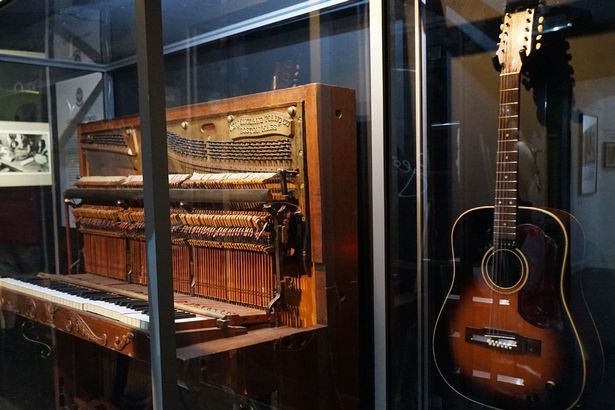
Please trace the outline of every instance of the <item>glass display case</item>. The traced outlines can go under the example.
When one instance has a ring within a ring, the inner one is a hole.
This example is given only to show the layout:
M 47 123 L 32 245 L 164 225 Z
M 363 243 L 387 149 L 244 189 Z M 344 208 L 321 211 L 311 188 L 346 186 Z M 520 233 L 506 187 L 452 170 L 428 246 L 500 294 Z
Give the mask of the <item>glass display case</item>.
M 393 47 L 388 55 L 390 102 L 388 146 L 389 220 L 389 340 L 388 399 L 390 408 L 598 408 L 612 407 L 613 340 L 610 330 L 613 308 L 609 300 L 613 283 L 610 244 L 610 147 L 609 102 L 613 81 L 611 66 L 615 9 L 610 3 L 573 1 L 426 1 L 417 20 L 412 2 L 390 2 L 388 38 Z M 411 116 L 415 105 L 421 109 Z
M 2 342 L 0 408 L 327 408 L 357 407 L 359 402 L 359 278 L 369 270 L 359 268 L 359 181 L 365 171 L 369 91 L 367 84 L 367 6 L 365 1 L 163 1 L 160 10 L 162 33 L 155 29 L 155 8 L 150 2 L 119 1 L 0 2 L 1 146 L 0 186 L 3 191 L 0 282 Z M 147 67 L 157 40 L 161 33 L 160 64 Z M 157 195 L 152 209 L 151 193 L 168 185 L 168 197 Z M 164 172 L 164 179 L 152 179 L 152 169 Z M 144 78 L 157 70 L 160 76 L 150 83 Z M 148 216 L 159 214 L 167 212 L 153 224 Z M 162 135 L 155 126 L 162 119 Z
M 283 0 L 181 0 L 0 1 L 0 408 L 115 409 L 179 408 L 184 409 L 386 409 L 605 409 L 614 406 L 615 336 L 610 329 L 615 263 L 612 246 L 610 174 L 615 167 L 615 133 L 609 109 L 615 83 L 612 65 L 615 6 L 606 1 L 566 0 Z

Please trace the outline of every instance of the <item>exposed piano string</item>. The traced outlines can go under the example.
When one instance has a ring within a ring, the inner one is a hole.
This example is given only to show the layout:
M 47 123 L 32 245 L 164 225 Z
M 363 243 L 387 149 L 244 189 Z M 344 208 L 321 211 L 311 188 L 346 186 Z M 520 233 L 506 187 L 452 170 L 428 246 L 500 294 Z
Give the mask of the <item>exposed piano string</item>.
M 81 145 L 84 150 L 93 150 L 113 152 L 129 155 L 133 155 L 133 151 L 130 148 L 125 136 L 123 133 L 96 133 L 92 134 L 89 134 L 81 138 Z
M 191 171 L 210 172 L 240 172 L 246 169 L 246 163 L 250 164 L 249 169 L 265 172 L 291 168 L 293 164 L 293 151 L 292 142 L 287 138 L 270 137 L 262 140 L 248 141 L 234 141 L 211 139 L 205 141 L 170 131 L 167 131 L 167 139 L 171 169 L 177 172 Z

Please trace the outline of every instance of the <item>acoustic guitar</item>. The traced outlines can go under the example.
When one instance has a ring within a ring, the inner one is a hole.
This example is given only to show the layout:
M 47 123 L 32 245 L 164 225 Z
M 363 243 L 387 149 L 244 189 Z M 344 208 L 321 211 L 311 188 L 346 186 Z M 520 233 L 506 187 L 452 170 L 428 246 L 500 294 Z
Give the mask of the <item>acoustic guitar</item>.
M 575 257 L 583 247 L 582 231 L 576 220 L 566 212 L 518 205 L 518 190 L 519 90 L 522 64 L 534 48 L 540 48 L 534 37 L 541 38 L 544 18 L 537 16 L 533 8 L 504 16 L 497 57 L 500 73 L 495 196 L 494 205 L 470 209 L 461 214 L 453 224 L 451 238 L 453 271 L 451 284 L 438 314 L 433 333 L 433 352 L 436 368 L 448 386 L 465 399 L 488 408 L 516 409 L 569 409 L 578 404 L 590 385 L 596 385 L 602 376 L 603 357 L 597 333 L 583 295 L 579 262 Z

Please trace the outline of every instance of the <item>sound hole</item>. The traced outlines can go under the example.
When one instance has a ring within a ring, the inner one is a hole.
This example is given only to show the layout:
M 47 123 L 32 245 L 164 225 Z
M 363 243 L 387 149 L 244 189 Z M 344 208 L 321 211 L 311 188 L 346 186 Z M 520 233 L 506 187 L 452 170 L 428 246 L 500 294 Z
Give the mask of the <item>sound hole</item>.
M 500 288 L 513 288 L 523 279 L 524 273 L 524 264 L 520 257 L 514 250 L 504 249 L 496 249 L 498 250 L 493 250 L 487 261 L 486 268 L 489 278 L 494 285 Z

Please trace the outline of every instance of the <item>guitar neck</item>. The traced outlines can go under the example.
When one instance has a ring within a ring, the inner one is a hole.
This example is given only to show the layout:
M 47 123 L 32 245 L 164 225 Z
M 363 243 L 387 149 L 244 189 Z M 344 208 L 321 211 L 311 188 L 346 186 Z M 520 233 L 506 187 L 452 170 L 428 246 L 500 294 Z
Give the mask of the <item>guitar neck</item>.
M 500 76 L 500 88 L 498 122 L 498 131 L 496 169 L 495 203 L 494 214 L 494 244 L 501 244 L 507 241 L 516 241 L 518 170 L 518 149 L 517 145 L 519 136 L 519 99 L 520 73 L 516 72 L 509 73 L 503 72 Z

